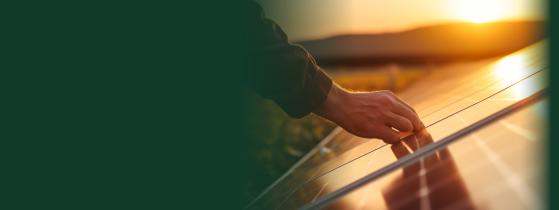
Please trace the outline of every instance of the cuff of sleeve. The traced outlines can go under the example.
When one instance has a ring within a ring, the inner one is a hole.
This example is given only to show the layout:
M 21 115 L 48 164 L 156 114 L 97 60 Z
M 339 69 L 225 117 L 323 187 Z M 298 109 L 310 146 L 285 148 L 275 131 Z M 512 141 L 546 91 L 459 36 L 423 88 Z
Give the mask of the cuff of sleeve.
M 312 78 L 313 83 L 309 89 L 308 88 L 309 92 L 307 93 L 308 99 L 308 105 L 307 107 L 309 108 L 308 112 L 311 112 L 315 110 L 323 104 L 327 97 L 331 87 L 333 83 L 331 79 L 320 68 L 318 68 L 318 69 L 314 75 L 314 78 Z

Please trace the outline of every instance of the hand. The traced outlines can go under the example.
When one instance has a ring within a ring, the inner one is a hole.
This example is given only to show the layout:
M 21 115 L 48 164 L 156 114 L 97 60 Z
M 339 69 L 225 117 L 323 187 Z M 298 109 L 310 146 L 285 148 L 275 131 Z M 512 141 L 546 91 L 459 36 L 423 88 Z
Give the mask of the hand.
M 323 105 L 313 112 L 319 115 L 334 122 L 349 132 L 355 135 L 366 138 L 379 138 L 386 142 L 391 144 L 399 142 L 401 133 L 422 130 L 424 127 L 417 114 L 412 108 L 396 96 L 391 91 L 377 91 L 360 93 L 349 92 L 333 84 Z

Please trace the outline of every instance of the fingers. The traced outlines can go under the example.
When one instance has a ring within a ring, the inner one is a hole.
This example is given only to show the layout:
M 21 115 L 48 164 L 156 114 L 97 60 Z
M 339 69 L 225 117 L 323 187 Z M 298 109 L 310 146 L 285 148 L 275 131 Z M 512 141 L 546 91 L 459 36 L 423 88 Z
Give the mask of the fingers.
M 422 132 L 417 132 L 416 135 L 418 139 L 420 147 L 423 147 L 428 145 L 432 143 L 433 143 L 433 141 L 432 136 L 425 130 L 420 131 Z
M 410 120 L 407 119 L 399 115 L 392 113 L 388 113 L 387 116 L 387 123 L 386 121 L 387 126 L 389 126 L 394 128 L 401 132 L 408 132 L 412 131 L 414 127 L 410 121 Z
M 424 128 L 423 124 L 416 113 L 411 108 L 410 110 L 409 105 L 406 104 L 395 97 L 397 99 L 393 106 L 392 110 L 394 113 L 403 117 L 410 121 L 413 126 L 413 130 L 418 131 Z
M 391 146 L 391 150 L 392 150 L 397 159 L 400 159 L 405 156 L 411 153 L 407 149 L 402 142 L 397 142 L 399 143 L 396 143 Z
M 386 126 L 383 126 L 383 127 L 377 130 L 376 135 L 386 143 L 391 144 L 393 144 L 399 142 L 400 140 L 398 132 L 397 132 L 390 128 Z
M 414 152 L 420 148 L 422 147 L 418 144 L 417 137 L 416 139 L 414 135 L 413 138 L 409 138 L 404 141 L 405 144 L 408 145 L 409 148 Z
M 400 134 L 399 132 L 388 126 L 383 124 L 377 123 L 372 123 L 356 131 L 351 131 L 350 129 L 350 132 L 358 136 L 365 138 L 375 138 L 383 140 L 385 143 L 389 144 L 393 144 L 397 143 L 401 141 Z

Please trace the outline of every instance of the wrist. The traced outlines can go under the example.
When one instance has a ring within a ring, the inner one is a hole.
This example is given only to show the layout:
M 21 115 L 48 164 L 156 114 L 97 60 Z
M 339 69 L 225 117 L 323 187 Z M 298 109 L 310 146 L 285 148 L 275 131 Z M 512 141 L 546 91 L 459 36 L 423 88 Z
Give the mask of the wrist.
M 331 121 L 337 124 L 341 124 L 341 120 L 344 119 L 345 113 L 344 107 L 344 103 L 347 103 L 348 98 L 351 93 L 347 91 L 335 84 L 333 84 L 329 91 L 326 99 L 320 107 L 314 111 L 314 113 Z

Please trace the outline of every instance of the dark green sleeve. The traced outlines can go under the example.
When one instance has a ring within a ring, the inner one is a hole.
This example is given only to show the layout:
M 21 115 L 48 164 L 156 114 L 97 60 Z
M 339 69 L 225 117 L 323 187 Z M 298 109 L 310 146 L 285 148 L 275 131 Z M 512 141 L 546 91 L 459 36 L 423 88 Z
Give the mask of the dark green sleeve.
M 287 36 L 278 25 L 264 16 L 262 9 L 257 3 L 250 2 L 251 31 L 248 37 L 251 45 L 251 62 L 250 79 L 252 87 L 257 93 L 266 98 L 272 99 L 286 111 L 290 116 L 298 118 L 306 115 L 318 107 L 324 102 L 329 91 L 332 85 L 332 81 L 321 69 L 317 64 L 315 60 L 305 49 L 300 46 L 289 43 Z

